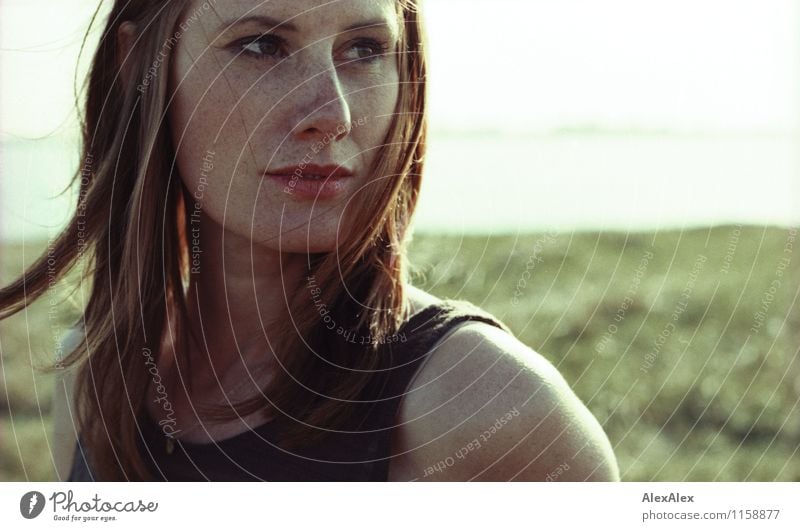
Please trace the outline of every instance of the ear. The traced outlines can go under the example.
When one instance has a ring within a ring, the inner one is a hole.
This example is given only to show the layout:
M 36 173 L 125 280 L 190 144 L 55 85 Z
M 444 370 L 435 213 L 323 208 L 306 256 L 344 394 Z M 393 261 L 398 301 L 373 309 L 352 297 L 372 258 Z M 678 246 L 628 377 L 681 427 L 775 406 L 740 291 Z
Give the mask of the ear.
M 131 54 L 136 37 L 136 25 L 129 21 L 125 21 L 120 24 L 117 33 L 117 61 L 123 81 L 126 85 L 131 82 L 129 71 L 132 58 Z

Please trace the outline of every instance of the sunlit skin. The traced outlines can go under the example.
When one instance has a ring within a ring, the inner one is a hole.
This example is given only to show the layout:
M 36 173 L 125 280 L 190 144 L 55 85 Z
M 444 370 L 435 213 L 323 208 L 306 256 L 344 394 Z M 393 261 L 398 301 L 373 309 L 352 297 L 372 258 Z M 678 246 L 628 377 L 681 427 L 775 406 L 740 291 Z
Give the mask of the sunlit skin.
M 220 394 L 219 377 L 225 390 L 248 378 L 247 373 L 265 360 L 270 321 L 287 323 L 285 290 L 295 289 L 304 272 L 307 252 L 334 251 L 352 213 L 363 207 L 359 192 L 364 186 L 380 186 L 387 181 L 369 173 L 389 130 L 399 94 L 396 48 L 402 26 L 394 0 L 342 0 L 332 3 L 307 0 L 234 1 L 216 2 L 212 9 L 202 9 L 198 0 L 184 10 L 183 33 L 173 50 L 169 82 L 170 103 L 168 121 L 176 150 L 178 174 L 195 201 L 189 207 L 195 259 L 189 292 L 189 307 L 193 322 L 207 342 L 208 352 L 193 353 L 200 361 L 190 378 L 205 399 Z M 268 175 L 303 163 L 340 169 L 351 176 L 341 180 L 344 191 L 334 198 L 305 199 Z M 120 38 L 129 41 L 131 28 L 123 26 Z M 170 372 L 169 358 L 161 359 L 163 370 Z
M 189 314 L 196 326 L 203 323 L 207 352 L 191 353 L 199 360 L 188 377 L 199 391 L 194 397 L 171 393 L 176 418 L 191 420 L 177 427 L 183 440 L 201 442 L 230 437 L 247 429 L 240 420 L 194 428 L 193 399 L 222 399 L 221 389 L 236 388 L 268 353 L 261 324 L 273 319 L 286 322 L 284 290 L 296 287 L 305 267 L 305 253 L 334 250 L 351 213 L 360 207 L 358 189 L 381 181 L 369 171 L 386 137 L 398 98 L 397 42 L 401 29 L 394 0 L 342 0 L 331 3 L 300 0 L 221 1 L 191 24 L 177 45 L 170 72 L 170 93 L 175 93 L 168 119 L 177 153 L 178 174 L 192 195 L 202 189 L 199 236 L 202 250 L 199 267 L 190 279 Z M 468 322 L 458 325 L 415 375 L 400 405 L 392 438 L 389 480 L 544 480 L 559 470 L 559 480 L 615 480 L 619 475 L 611 446 L 598 423 L 550 362 L 504 331 L 484 323 Z M 268 174 L 300 163 L 311 152 L 313 165 L 345 167 L 351 175 L 341 195 L 318 201 L 291 195 Z M 458 464 L 430 473 L 432 467 L 484 433 L 510 411 L 516 412 L 498 433 Z M 430 295 L 409 286 L 409 300 L 412 312 L 437 300 Z M 162 375 L 179 385 L 168 355 L 159 360 Z M 225 22 L 251 16 L 270 17 L 228 27 Z M 261 386 L 275 373 L 268 370 L 253 379 Z M 123 24 L 119 38 L 130 43 L 133 32 Z M 266 419 L 260 413 L 244 419 L 252 426 Z M 201 3 L 197 0 L 185 12 L 191 15 Z M 313 151 L 324 140 L 324 149 Z
M 394 0 L 369 1 L 343 0 L 335 2 L 272 0 L 268 2 L 240 1 L 217 2 L 213 10 L 203 11 L 179 42 L 171 72 L 171 84 L 175 92 L 169 118 L 175 144 L 179 145 L 177 162 L 181 177 L 190 191 L 198 190 L 201 162 L 209 150 L 216 153 L 202 203 L 204 213 L 230 236 L 242 237 L 244 254 L 249 254 L 250 242 L 259 247 L 253 251 L 296 252 L 333 250 L 346 209 L 358 208 L 355 192 L 374 178 L 367 172 L 386 136 L 398 97 L 396 46 L 400 28 Z M 336 200 L 317 203 L 300 200 L 280 186 L 262 179 L 265 171 L 299 164 L 305 159 L 319 165 L 340 165 L 352 170 L 356 178 L 347 181 L 348 193 Z M 313 206 L 313 230 L 308 229 Z M 346 30 L 367 23 L 370 27 Z M 191 14 L 198 1 L 185 12 Z M 322 150 L 315 148 L 328 139 Z M 262 275 L 272 280 L 271 271 Z

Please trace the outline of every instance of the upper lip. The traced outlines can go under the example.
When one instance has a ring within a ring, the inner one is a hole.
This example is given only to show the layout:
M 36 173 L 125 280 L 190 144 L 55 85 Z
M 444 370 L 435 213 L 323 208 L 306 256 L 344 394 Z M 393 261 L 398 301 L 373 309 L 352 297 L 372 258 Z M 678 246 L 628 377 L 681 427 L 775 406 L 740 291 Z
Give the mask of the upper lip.
M 332 164 L 322 165 L 308 164 L 303 166 L 299 165 L 282 167 L 273 169 L 268 169 L 266 173 L 272 175 L 319 175 L 330 178 L 349 177 L 354 175 L 354 172 L 348 168 L 340 165 Z

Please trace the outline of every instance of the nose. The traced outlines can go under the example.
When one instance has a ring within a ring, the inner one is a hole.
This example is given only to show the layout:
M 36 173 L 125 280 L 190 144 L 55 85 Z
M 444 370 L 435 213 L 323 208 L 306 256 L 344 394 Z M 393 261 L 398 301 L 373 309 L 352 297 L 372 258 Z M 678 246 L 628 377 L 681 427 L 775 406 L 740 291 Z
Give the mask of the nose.
M 295 136 L 302 140 L 311 141 L 326 139 L 333 141 L 341 140 L 349 134 L 352 128 L 351 116 L 348 101 L 340 83 L 335 67 L 331 67 L 312 75 L 298 88 L 300 101 L 297 101 L 298 117 Z

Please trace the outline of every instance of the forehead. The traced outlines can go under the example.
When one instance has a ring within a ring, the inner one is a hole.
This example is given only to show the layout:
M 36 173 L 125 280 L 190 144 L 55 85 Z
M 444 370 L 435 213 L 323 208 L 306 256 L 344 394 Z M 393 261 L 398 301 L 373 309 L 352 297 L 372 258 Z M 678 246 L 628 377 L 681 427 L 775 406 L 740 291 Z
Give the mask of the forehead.
M 395 30 L 399 29 L 398 0 L 227 0 L 223 1 L 193 0 L 186 13 L 190 14 L 199 7 L 211 5 L 207 25 L 218 33 L 243 25 L 256 26 L 267 29 L 278 24 L 282 28 L 300 32 L 316 32 L 328 34 L 335 33 L 365 22 L 383 22 Z

